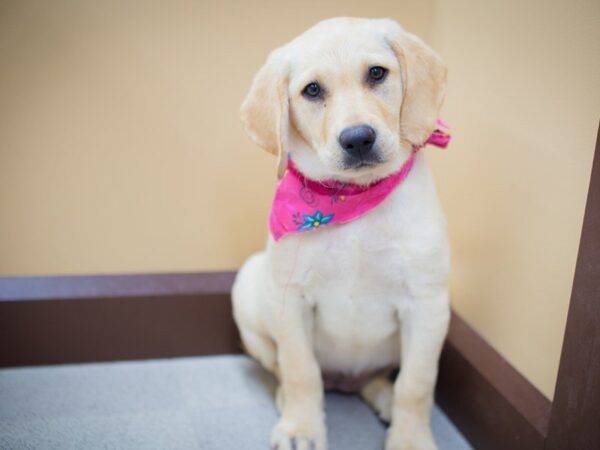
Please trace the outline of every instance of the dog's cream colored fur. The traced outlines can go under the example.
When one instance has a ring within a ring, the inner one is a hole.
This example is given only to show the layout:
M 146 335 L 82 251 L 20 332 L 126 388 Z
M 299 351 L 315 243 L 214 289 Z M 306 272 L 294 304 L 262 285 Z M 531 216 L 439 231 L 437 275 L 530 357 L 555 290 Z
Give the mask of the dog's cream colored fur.
M 324 411 L 322 373 L 341 373 L 351 377 L 380 372 L 360 392 L 385 420 L 391 420 L 386 449 L 435 449 L 429 423 L 439 355 L 450 318 L 447 282 L 449 255 L 445 221 L 424 156 L 419 153 L 411 174 L 381 205 L 362 218 L 341 226 L 333 225 L 314 232 L 290 235 L 277 242 L 269 238 L 266 250 L 251 257 L 240 270 L 233 289 L 234 316 L 247 351 L 279 379 L 278 404 L 282 415 L 271 436 L 273 446 L 281 450 L 321 450 L 327 447 Z M 408 33 L 392 20 L 339 18 L 321 22 L 285 46 L 272 52 L 263 68 L 258 72 L 241 110 L 242 120 L 251 137 L 262 147 L 279 156 L 280 174 L 289 153 L 302 172 L 312 179 L 335 179 L 368 185 L 398 170 L 411 152 L 412 144 L 422 144 L 434 129 L 445 88 L 445 69 L 439 57 L 420 39 Z M 366 123 L 377 131 L 376 149 L 384 162 L 375 166 L 352 171 L 343 168 L 338 136 L 343 128 Z M 316 80 L 327 91 L 322 101 L 309 101 L 300 94 L 306 84 Z M 374 87 L 364 81 L 371 66 L 382 66 L 390 70 L 383 84 Z M 393 387 L 382 371 L 400 363 L 402 369 Z

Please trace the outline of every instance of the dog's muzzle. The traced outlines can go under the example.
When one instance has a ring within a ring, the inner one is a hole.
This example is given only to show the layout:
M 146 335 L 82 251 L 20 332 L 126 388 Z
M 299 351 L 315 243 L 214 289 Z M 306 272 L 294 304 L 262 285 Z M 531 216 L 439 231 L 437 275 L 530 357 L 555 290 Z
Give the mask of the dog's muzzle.
M 381 160 L 376 150 L 375 145 L 377 134 L 374 128 L 368 125 L 364 124 L 346 128 L 341 132 L 338 140 L 340 145 L 344 151 L 344 167 L 347 169 L 354 169 L 366 166 L 371 166 L 380 163 Z

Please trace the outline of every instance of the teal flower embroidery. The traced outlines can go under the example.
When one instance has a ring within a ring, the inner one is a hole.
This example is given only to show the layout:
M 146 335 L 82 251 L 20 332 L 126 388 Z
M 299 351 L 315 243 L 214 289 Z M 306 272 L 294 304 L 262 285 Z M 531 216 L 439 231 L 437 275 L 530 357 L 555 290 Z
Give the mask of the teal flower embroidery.
M 319 226 L 328 224 L 334 216 L 334 214 L 331 214 L 324 217 L 321 211 L 317 210 L 313 216 L 307 215 L 303 215 L 304 222 L 298 227 L 298 231 L 302 231 L 319 228 Z

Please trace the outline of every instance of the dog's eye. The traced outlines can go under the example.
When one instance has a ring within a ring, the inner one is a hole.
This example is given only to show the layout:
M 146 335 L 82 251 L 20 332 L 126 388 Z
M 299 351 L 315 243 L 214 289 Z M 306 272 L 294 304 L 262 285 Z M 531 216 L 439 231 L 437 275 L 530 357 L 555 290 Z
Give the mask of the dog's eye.
M 382 82 L 385 78 L 388 72 L 388 70 L 380 66 L 374 66 L 369 69 L 368 76 L 368 81 L 373 84 Z
M 321 93 L 321 89 L 318 83 L 314 82 L 311 82 L 303 89 L 302 94 L 307 97 L 313 99 L 319 97 Z

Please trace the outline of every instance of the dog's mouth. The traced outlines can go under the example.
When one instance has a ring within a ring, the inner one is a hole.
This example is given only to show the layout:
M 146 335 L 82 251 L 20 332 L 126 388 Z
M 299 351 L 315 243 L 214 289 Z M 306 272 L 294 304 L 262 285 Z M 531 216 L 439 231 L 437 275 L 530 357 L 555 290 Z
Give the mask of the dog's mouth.
M 362 157 L 358 158 L 349 156 L 349 157 L 344 158 L 343 165 L 343 169 L 346 170 L 359 171 L 374 167 L 379 165 L 385 162 L 382 158 L 378 156 L 374 156 Z

